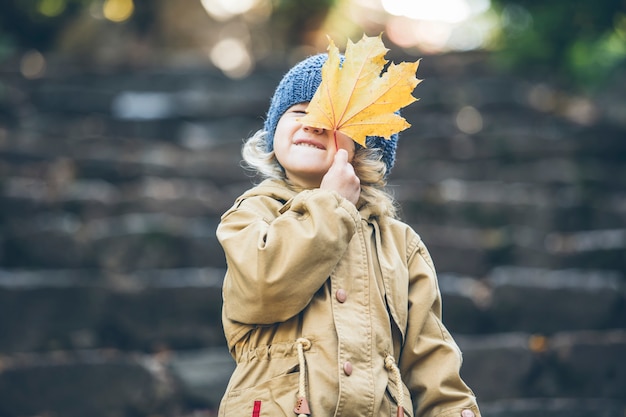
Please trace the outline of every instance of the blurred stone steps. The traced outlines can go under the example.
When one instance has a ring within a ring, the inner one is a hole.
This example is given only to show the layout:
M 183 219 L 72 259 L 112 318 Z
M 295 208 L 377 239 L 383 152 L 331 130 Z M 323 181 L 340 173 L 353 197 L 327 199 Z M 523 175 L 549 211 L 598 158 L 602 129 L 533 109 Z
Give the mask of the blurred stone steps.
M 153 354 L 146 354 L 108 350 L 82 350 L 6 355 L 1 357 L 0 391 L 13 394 L 10 400 L 2 403 L 3 415 L 33 415 L 49 413 L 73 417 L 85 412 L 95 416 L 109 416 L 116 412 L 122 415 L 149 415 L 161 413 L 168 415 L 186 415 L 181 403 L 192 404 L 195 410 L 215 410 L 234 364 L 225 348 L 181 351 L 163 351 Z M 486 417 L 498 417 L 510 410 L 517 417 L 531 417 L 547 415 L 585 415 L 621 417 L 626 405 L 621 387 L 626 383 L 626 365 L 621 359 L 626 348 L 626 333 L 623 329 L 604 332 L 563 332 L 547 337 L 524 333 L 507 333 L 479 336 L 456 337 L 464 354 L 463 376 L 475 389 Z M 89 403 L 71 400 L 75 397 L 89 397 Z M 112 385 L 114 389 L 104 389 L 101 384 Z M 94 396 L 93 392 L 104 392 L 108 394 Z
M 623 389 L 626 383 L 626 363 L 622 360 L 626 347 L 626 330 L 618 329 L 611 331 L 594 331 L 560 332 L 548 337 L 524 333 L 505 333 L 479 336 L 457 337 L 457 341 L 464 354 L 462 374 L 474 391 L 479 399 L 485 402 L 521 398 L 551 398 L 594 399 L 601 398 L 626 402 Z
M 0 416 L 193 417 L 212 415 L 234 365 L 227 351 L 221 328 L 221 282 L 226 262 L 214 234 L 220 215 L 252 181 L 239 165 L 242 140 L 261 127 L 270 97 L 284 70 L 268 68 L 236 83 L 209 71 L 145 71 L 141 73 L 84 74 L 28 81 L 16 76 L 0 81 L 5 93 L 0 98 Z M 464 375 L 477 394 L 485 417 L 589 416 L 623 417 L 626 409 L 626 373 L 622 359 L 626 350 L 626 193 L 624 129 L 605 120 L 594 103 L 556 91 L 549 86 L 490 73 L 481 54 L 457 54 L 424 58 L 419 76 L 426 79 L 415 92 L 421 101 L 402 111 L 413 127 L 403 134 L 390 184 L 402 207 L 402 215 L 423 237 L 439 270 L 445 321 L 465 353 Z
M 19 211 L 19 215 L 14 215 L 3 225 L 3 263 L 13 268 L 19 267 L 44 268 L 69 266 L 74 267 L 101 267 L 114 270 L 131 270 L 137 268 L 208 266 L 224 266 L 224 261 L 214 233 L 221 212 L 230 206 L 232 200 L 224 198 L 217 202 L 204 199 L 170 198 L 150 198 L 146 197 L 129 204 L 116 204 L 114 210 L 120 214 L 110 216 L 111 206 L 100 201 L 81 201 L 77 203 L 68 203 L 61 209 L 39 212 L 42 207 L 26 205 L 19 201 L 4 205 L 5 212 Z M 561 269 L 573 268 L 625 270 L 626 228 L 616 228 L 577 230 L 550 230 L 535 223 L 530 210 L 515 219 L 517 224 L 510 223 L 490 224 L 480 227 L 463 216 L 459 219 L 448 213 L 437 213 L 434 218 L 423 217 L 412 223 L 427 244 L 441 272 L 453 272 L 482 277 L 495 265 L 520 264 L 535 267 Z M 449 219 L 447 226 L 435 222 L 442 217 Z M 620 218 L 613 217 L 616 226 Z M 138 209 L 142 212 L 126 212 Z M 116 260 L 110 257 L 123 256 Z M 525 224 L 525 219 L 533 223 Z
M 626 409 L 626 405 L 623 401 L 617 400 L 609 400 L 601 398 L 527 398 L 522 399 L 515 399 L 495 401 L 491 402 L 487 401 L 481 404 L 481 413 L 487 417 L 586 417 L 590 416 L 599 417 L 622 417 Z
M 619 271 L 585 270 L 557 270 L 512 266 L 495 267 L 484 279 L 478 279 L 456 274 L 440 274 L 439 278 L 443 301 L 444 319 L 453 334 L 480 334 L 514 332 L 523 332 L 548 335 L 563 331 L 582 331 L 590 329 L 605 329 L 622 328 L 626 322 L 626 285 Z
M 224 270 L 208 268 L 187 268 L 183 269 L 143 270 L 125 274 L 106 273 L 101 270 L 0 270 L 0 335 L 0 352 L 38 352 L 103 348 L 148 352 L 176 349 L 187 349 L 225 345 L 221 324 L 221 284 Z
M 33 200 L 45 209 L 48 204 L 98 200 L 111 204 L 149 197 L 158 198 L 203 198 L 208 201 L 220 202 L 222 190 L 229 191 L 231 186 L 250 186 L 250 180 L 239 166 L 239 146 L 210 153 L 211 158 L 185 154 L 180 158 L 175 157 L 176 153 L 164 152 L 168 159 L 162 158 L 159 165 L 146 161 L 132 161 L 129 155 L 123 156 L 124 160 L 106 160 L 102 155 L 100 160 L 72 159 L 67 158 L 33 163 L 19 167 L 13 164 L 4 168 L 12 174 L 5 176 L 2 186 L 2 199 L 10 204 L 12 200 Z M 582 224 L 582 227 L 608 227 L 623 224 L 626 199 L 619 178 L 612 182 L 610 176 L 620 171 L 607 172 L 604 178 L 538 181 L 523 173 L 524 167 L 519 167 L 519 178 L 506 177 L 506 170 L 514 169 L 514 165 L 507 164 L 489 170 L 505 172 L 502 176 L 491 179 L 487 176 L 477 180 L 471 180 L 446 173 L 446 168 L 427 169 L 421 173 L 417 170 L 413 178 L 396 175 L 390 185 L 391 190 L 401 203 L 406 215 L 427 213 L 431 210 L 448 216 L 456 213 L 474 215 L 471 221 L 480 220 L 476 215 L 498 213 L 500 222 L 510 222 L 511 217 L 530 212 L 529 217 L 533 217 L 535 212 L 558 219 L 561 213 L 580 216 L 581 220 L 605 222 Z M 236 167 L 237 174 L 221 168 L 225 160 Z M 458 175 L 465 168 L 457 167 Z M 593 186 L 597 182 L 608 186 Z M 528 171 L 539 171 L 531 166 Z M 469 177 L 472 168 L 467 168 Z
M 612 161 L 605 155 L 589 155 L 573 158 L 563 153 L 559 155 L 544 155 L 520 158 L 512 162 L 505 157 L 492 156 L 468 159 L 456 159 L 450 155 L 423 159 L 411 166 L 398 165 L 399 169 L 392 172 L 397 181 L 414 179 L 422 181 L 435 183 L 452 179 L 463 180 L 469 183 L 482 181 L 490 183 L 535 185 L 539 187 L 554 186 L 572 186 L 584 183 L 604 185 L 609 190 L 618 191 L 624 183 L 625 169 L 618 159 Z M 610 181 L 614 177 L 615 182 Z
M 53 216 L 40 215 L 31 219 L 30 225 L 23 221 L 15 221 L 5 229 L 4 264 L 13 268 L 60 268 L 64 266 L 74 268 L 100 268 L 104 270 L 122 272 L 148 268 L 174 268 L 212 266 L 217 267 L 224 266 L 225 261 L 215 235 L 218 217 L 199 216 L 195 217 L 179 216 L 156 212 L 152 213 L 129 213 L 118 216 L 97 218 L 83 222 L 77 215 L 63 213 Z
M 114 183 L 147 175 L 202 179 L 225 184 L 239 178 L 245 178 L 239 166 L 241 158 L 239 154 L 242 142 L 233 141 L 212 145 L 206 149 L 187 149 L 181 146 L 163 142 L 132 139 L 116 142 L 106 138 L 95 140 L 85 140 L 81 143 L 69 144 L 65 150 L 63 146 L 57 146 L 47 152 L 35 145 L 35 149 L 11 149 L 8 145 L 0 146 L 0 155 L 8 161 L 4 163 L 3 169 L 15 175 L 28 176 L 38 178 L 61 173 L 71 176 L 67 179 L 96 178 Z
M 38 416 L 45 415 L 69 417 L 83 417 L 87 415 L 94 417 L 180 415 L 180 405 L 185 399 L 179 381 L 175 380 L 166 368 L 162 356 L 127 353 L 113 350 L 80 350 L 76 351 L 54 351 L 39 354 L 27 353 L 0 356 L 0 416 Z
M 123 273 L 107 272 L 105 268 L 94 270 L 0 270 L 0 352 L 33 352 L 37 351 L 105 348 L 149 352 L 165 349 L 199 349 L 203 347 L 224 345 L 221 323 L 221 285 L 224 269 L 203 267 L 171 269 L 140 269 Z M 608 330 L 622 327 L 626 320 L 626 285 L 618 271 L 564 270 L 560 271 L 515 267 L 495 268 L 484 280 L 449 274 L 440 274 L 445 321 L 453 334 L 480 335 L 513 332 L 550 335 L 563 331 Z
M 219 216 L 230 204 L 234 186 L 228 187 L 218 187 L 210 181 L 186 178 L 161 177 L 146 175 L 139 178 L 116 184 L 97 179 L 79 179 L 56 184 L 30 177 L 16 177 L 6 178 L 2 190 L 4 194 L 0 198 L 2 205 L 0 212 L 14 219 L 31 217 L 35 214 L 55 216 L 55 213 L 74 213 L 80 216 L 83 220 L 88 221 L 96 217 L 112 217 L 135 212 L 140 213 L 161 212 L 168 214 L 185 216 Z
M 473 228 L 463 225 L 455 226 L 451 220 L 450 225 L 412 223 L 428 246 L 440 272 L 453 272 L 473 276 L 482 277 L 488 274 L 492 268 L 505 265 L 524 265 L 528 267 L 556 269 L 580 269 L 618 271 L 623 278 L 626 267 L 624 252 L 626 246 L 626 229 L 587 230 L 571 232 L 547 231 L 539 227 L 524 225 L 505 225 L 497 227 Z

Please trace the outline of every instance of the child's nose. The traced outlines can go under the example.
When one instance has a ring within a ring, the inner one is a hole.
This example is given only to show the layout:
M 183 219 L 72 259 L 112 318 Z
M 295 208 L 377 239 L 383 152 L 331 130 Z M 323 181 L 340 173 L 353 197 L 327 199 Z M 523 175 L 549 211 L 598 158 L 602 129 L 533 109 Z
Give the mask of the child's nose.
M 324 131 L 324 129 L 305 125 L 304 128 L 304 129 L 306 132 L 310 132 L 317 135 L 322 134 Z

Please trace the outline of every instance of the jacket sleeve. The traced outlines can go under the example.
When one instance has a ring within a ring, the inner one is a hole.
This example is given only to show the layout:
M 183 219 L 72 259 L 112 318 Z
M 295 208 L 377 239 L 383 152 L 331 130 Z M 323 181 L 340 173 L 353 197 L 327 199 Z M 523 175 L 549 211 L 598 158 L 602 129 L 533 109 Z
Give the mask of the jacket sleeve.
M 316 189 L 301 192 L 285 204 L 278 213 L 270 211 L 259 201 L 270 197 L 252 197 L 243 201 L 224 215 L 217 230 L 217 237 L 224 250 L 228 267 L 223 287 L 224 313 L 228 319 L 245 324 L 268 324 L 285 321 L 299 313 L 304 308 L 327 279 L 344 253 L 356 229 L 360 216 L 355 206 L 335 192 Z
M 445 327 L 442 321 L 440 292 L 433 263 L 423 242 L 417 236 L 413 244 L 409 248 L 409 311 L 406 337 L 399 364 L 401 372 L 412 396 L 414 407 L 414 416 L 419 417 L 460 417 L 463 410 L 468 409 L 474 412 L 476 417 L 480 416 L 474 394 L 459 376 L 462 360 L 461 351 Z

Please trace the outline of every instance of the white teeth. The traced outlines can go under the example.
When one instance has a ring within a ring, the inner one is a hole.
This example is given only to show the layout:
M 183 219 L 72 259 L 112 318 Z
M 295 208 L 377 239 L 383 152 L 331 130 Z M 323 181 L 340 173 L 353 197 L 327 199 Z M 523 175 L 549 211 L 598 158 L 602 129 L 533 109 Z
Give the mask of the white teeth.
M 312 148 L 316 149 L 320 149 L 316 146 L 311 144 L 305 143 L 298 143 L 297 146 L 303 146 Z

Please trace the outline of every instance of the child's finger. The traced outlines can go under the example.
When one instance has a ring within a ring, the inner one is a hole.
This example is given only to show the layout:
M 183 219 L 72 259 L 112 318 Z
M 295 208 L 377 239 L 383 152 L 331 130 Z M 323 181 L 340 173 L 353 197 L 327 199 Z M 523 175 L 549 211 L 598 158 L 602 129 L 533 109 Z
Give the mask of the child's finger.
M 344 165 L 348 163 L 348 152 L 344 149 L 339 149 L 335 155 L 334 159 L 334 163 L 336 164 L 340 164 Z

